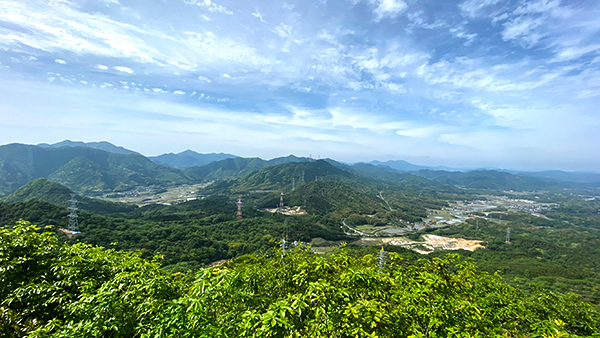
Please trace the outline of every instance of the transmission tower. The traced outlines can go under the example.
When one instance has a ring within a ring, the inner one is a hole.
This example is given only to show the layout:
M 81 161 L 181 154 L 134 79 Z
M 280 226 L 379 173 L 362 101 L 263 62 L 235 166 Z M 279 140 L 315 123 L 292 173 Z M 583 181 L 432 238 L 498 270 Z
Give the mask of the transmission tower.
M 282 238 L 282 242 L 280 246 L 281 246 L 282 250 L 281 254 L 282 264 L 285 265 L 285 263 L 284 258 L 286 253 L 286 249 L 288 245 L 288 228 L 287 230 L 288 225 L 288 221 L 287 218 L 284 222 L 284 228 Z
M 238 196 L 237 205 L 237 219 L 242 219 L 242 196 L 240 195 Z
M 303 169 L 302 174 L 301 180 L 304 184 L 305 180 L 305 172 Z
M 67 217 L 69 218 L 69 224 L 67 230 L 74 232 L 79 232 L 78 221 L 78 216 L 76 212 L 78 209 L 76 205 L 78 201 L 75 199 L 76 195 L 71 193 L 70 206 L 67 208 L 71 211 Z
M 280 195 L 280 199 L 279 206 L 280 209 L 283 209 L 284 205 L 284 199 L 283 201 L 284 195 L 283 190 Z
M 385 265 L 385 257 L 386 253 L 384 250 L 383 246 L 382 245 L 381 250 L 379 256 L 379 269 L 380 273 L 382 273 Z
M 295 178 L 292 178 L 292 190 L 295 190 Z
M 510 244 L 510 228 L 507 228 L 506 243 L 509 244 Z

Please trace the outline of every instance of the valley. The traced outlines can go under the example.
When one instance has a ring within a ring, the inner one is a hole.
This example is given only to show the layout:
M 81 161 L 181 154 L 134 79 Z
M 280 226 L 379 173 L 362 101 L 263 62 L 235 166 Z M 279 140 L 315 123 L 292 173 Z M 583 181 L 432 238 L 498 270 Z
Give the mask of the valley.
M 169 187 L 148 187 L 131 191 L 106 194 L 98 197 L 102 199 L 113 202 L 132 204 L 136 205 L 140 207 L 153 204 L 172 205 L 190 201 L 203 197 L 197 193 L 203 188 L 204 188 L 211 183 L 199 183 L 197 184 L 187 184 L 179 186 Z
M 157 259 L 157 266 L 166 273 L 179 276 L 233 266 L 262 257 L 295 257 L 304 251 L 329 260 L 343 250 L 344 255 L 367 262 L 372 257 L 383 257 L 380 263 L 410 269 L 426 260 L 447 260 L 451 253 L 458 253 L 456 265 L 476 264 L 481 273 L 502 278 L 503 282 L 531 297 L 539 290 L 571 295 L 597 309 L 600 303 L 600 193 L 587 185 L 576 189 L 576 181 L 563 185 L 553 181 L 544 181 L 552 188 L 514 190 L 514 181 L 522 182 L 527 178 L 477 171 L 472 173 L 470 187 L 448 184 L 436 179 L 446 175 L 417 172 L 402 172 L 379 166 L 343 164 L 330 159 L 317 161 L 292 156 L 266 161 L 258 159 L 226 158 L 202 166 L 179 169 L 149 163 L 136 154 L 121 154 L 118 163 L 90 166 L 82 177 L 92 176 L 96 182 L 106 182 L 91 189 L 88 184 L 52 171 L 68 172 L 60 164 L 71 162 L 69 149 L 59 148 L 62 160 L 53 159 L 56 168 L 46 168 L 46 177 L 39 177 L 21 161 L 17 166 L 4 154 L 0 145 L 1 167 L 32 173 L 31 180 L 16 188 L 16 176 L 4 176 L 1 181 L 14 183 L 0 201 L 0 222 L 9 227 L 25 219 L 37 225 L 63 245 L 91 245 L 106 253 L 123 252 L 147 260 Z M 71 197 L 77 200 L 78 234 L 68 231 Z M 183 178 L 183 183 L 171 179 L 158 183 L 150 172 Z M 102 150 L 94 149 L 90 161 L 111 158 Z M 75 159 L 89 150 L 77 149 Z M 238 216 L 238 196 L 243 197 Z M 150 170 L 147 178 L 141 179 L 144 170 Z M 368 264 L 367 269 L 376 268 L 377 264 Z M 460 173 L 463 180 L 470 173 Z M 539 186 L 539 178 L 532 185 Z

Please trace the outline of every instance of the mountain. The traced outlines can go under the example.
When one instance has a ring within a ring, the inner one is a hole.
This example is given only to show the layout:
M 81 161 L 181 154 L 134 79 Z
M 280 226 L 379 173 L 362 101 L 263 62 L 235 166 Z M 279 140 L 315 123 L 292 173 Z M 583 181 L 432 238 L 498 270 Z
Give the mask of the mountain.
M 426 166 L 416 165 L 403 160 L 390 160 L 385 162 L 377 161 L 372 161 L 367 163 L 377 166 L 386 166 L 396 170 L 408 172 L 423 170 L 452 171 L 450 172 L 459 171 L 463 172 L 470 170 L 463 168 L 456 168 L 441 166 Z
M 467 172 L 454 172 L 426 170 L 421 170 L 414 173 L 416 175 L 449 185 L 458 186 L 463 188 L 476 189 L 511 190 L 521 191 L 524 190 L 537 190 L 560 186 L 559 184 L 545 180 L 536 177 L 515 175 L 510 173 L 491 170 L 479 170 Z
M 222 160 L 213 162 L 206 165 L 187 168 L 187 171 L 196 178 L 208 181 L 240 177 L 259 170 L 272 166 L 280 164 L 302 162 L 306 162 L 310 160 L 306 158 L 297 157 L 293 155 L 289 155 L 290 156 L 276 158 L 266 161 L 259 158 L 245 158 L 239 157 L 233 158 L 229 158 Z
M 283 157 L 274 158 L 268 161 L 270 165 L 275 165 L 279 164 L 297 162 L 301 162 L 310 161 L 310 159 L 305 157 L 298 157 L 292 154 L 287 156 Z
M 186 171 L 198 179 L 202 179 L 208 181 L 238 177 L 256 171 L 263 169 L 270 166 L 269 162 L 266 161 L 259 158 L 243 158 L 240 157 L 236 158 L 230 158 L 219 161 L 213 162 L 203 166 L 190 167 Z
M 320 160 L 313 162 L 290 162 L 267 167 L 259 171 L 249 173 L 234 180 L 218 182 L 214 185 L 220 189 L 227 189 L 235 193 L 252 190 L 291 190 L 294 184 L 297 187 L 305 183 L 320 180 L 338 180 L 342 178 L 350 179 L 354 176 L 346 171 L 336 168 L 325 160 Z
M 3 203 L 11 204 L 20 202 L 35 201 L 46 202 L 57 206 L 68 207 L 70 204 L 71 195 L 75 193 L 68 188 L 60 184 L 52 182 L 44 178 L 38 178 L 21 187 L 14 192 L 0 200 Z M 77 205 L 79 209 L 93 213 L 106 214 L 125 212 L 130 212 L 136 210 L 138 206 L 122 203 L 118 203 L 85 197 L 86 196 L 76 195 Z
M 236 158 L 239 156 L 223 153 L 215 153 L 201 154 L 191 150 L 186 150 L 177 154 L 171 153 L 164 154 L 148 158 L 156 164 L 182 169 L 197 166 L 202 166 L 214 162 L 232 158 Z
M 140 154 L 136 152 L 125 148 L 120 146 L 116 146 L 110 143 L 105 141 L 95 142 L 86 142 L 65 140 L 54 144 L 50 144 L 44 143 L 38 144 L 38 146 L 48 148 L 74 147 L 82 147 L 96 149 L 118 154 Z
M 567 182 L 584 183 L 596 183 L 600 182 L 600 173 L 588 172 L 568 172 L 557 170 L 552 171 L 528 172 L 518 172 L 515 174 L 550 179 Z
M 155 185 L 163 185 L 167 186 L 193 183 L 194 181 L 189 175 L 177 169 L 157 165 L 140 154 L 119 154 L 86 147 L 65 147 L 55 148 L 18 144 L 0 145 L 0 195 L 5 195 L 10 193 L 34 179 L 43 177 L 64 185 L 79 193 L 88 194 L 94 194 L 113 191 L 126 191 L 136 187 Z
M 403 171 L 416 171 L 426 169 L 430 169 L 427 167 L 413 164 L 403 160 L 392 160 L 384 162 L 378 161 L 372 161 L 367 163 L 370 164 L 377 166 L 385 166 L 396 170 Z

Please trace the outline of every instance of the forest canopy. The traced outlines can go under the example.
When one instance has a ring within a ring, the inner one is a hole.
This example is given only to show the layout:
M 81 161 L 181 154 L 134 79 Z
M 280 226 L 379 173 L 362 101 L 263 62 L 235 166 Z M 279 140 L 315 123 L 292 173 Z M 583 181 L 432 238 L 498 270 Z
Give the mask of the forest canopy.
M 600 313 L 574 295 L 539 291 L 529 296 L 503 282 L 500 276 L 479 272 L 473 263 L 459 260 L 457 255 L 420 260 L 416 263 L 406 263 L 398 254 L 388 253 L 383 267 L 375 255 L 355 256 L 342 247 L 327 255 L 313 254 L 309 247 L 301 246 L 286 252 L 241 256 L 223 265 L 187 273 L 169 273 L 161 268 L 157 260 L 145 260 L 139 253 L 125 252 L 84 244 L 61 243 L 54 234 L 21 220 L 16 225 L 0 228 L 0 335 L 5 337 L 317 337 L 540 337 L 589 336 L 600 333 Z

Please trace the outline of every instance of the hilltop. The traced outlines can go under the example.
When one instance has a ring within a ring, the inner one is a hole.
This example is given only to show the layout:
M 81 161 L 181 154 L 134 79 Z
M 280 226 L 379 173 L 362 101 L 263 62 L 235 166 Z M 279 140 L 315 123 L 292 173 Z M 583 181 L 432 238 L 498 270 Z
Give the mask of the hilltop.
M 109 214 L 123 212 L 131 212 L 137 209 L 137 206 L 122 203 L 118 203 L 95 199 L 76 194 L 68 188 L 60 184 L 48 180 L 44 178 L 38 178 L 21 187 L 14 192 L 0 200 L 1 202 L 11 204 L 30 201 L 39 201 L 48 203 L 62 207 L 66 207 L 70 205 L 69 201 L 73 194 L 77 202 L 77 207 L 84 211 L 101 214 Z
M 155 185 L 179 185 L 193 182 L 192 178 L 184 172 L 171 168 L 158 165 L 139 154 L 121 154 L 85 147 L 66 147 L 54 148 L 42 147 L 19 144 L 0 145 L 0 194 L 9 194 L 30 181 L 39 178 L 45 178 L 64 185 L 79 193 L 86 194 L 97 194 L 113 191 L 125 191 L 137 187 Z

